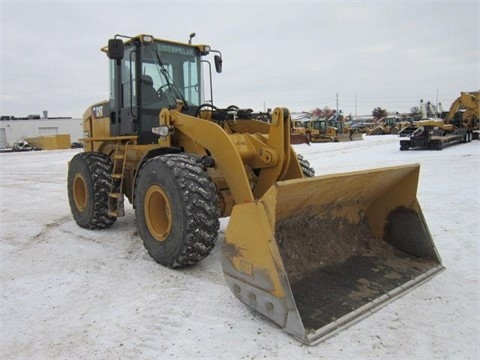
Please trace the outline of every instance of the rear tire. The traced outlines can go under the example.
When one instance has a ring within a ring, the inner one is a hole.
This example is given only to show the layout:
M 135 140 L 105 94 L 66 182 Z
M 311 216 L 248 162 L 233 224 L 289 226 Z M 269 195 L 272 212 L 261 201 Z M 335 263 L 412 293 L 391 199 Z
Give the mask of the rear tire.
M 101 153 L 87 152 L 83 152 L 74 156 L 70 162 L 68 172 L 68 194 L 71 211 L 76 222 L 80 227 L 88 229 L 101 229 L 111 227 L 116 221 L 116 217 L 108 215 L 108 195 L 112 181 L 111 175 L 112 171 L 112 163 L 110 159 L 107 155 Z
M 439 151 L 443 149 L 443 145 L 442 141 L 438 140 L 436 140 L 431 142 L 431 148 L 434 150 Z
M 410 144 L 410 142 L 408 141 L 400 141 L 400 149 L 401 151 L 405 151 L 409 150 Z
M 218 236 L 219 222 L 218 199 L 215 186 L 202 166 L 189 156 L 182 154 L 169 154 L 150 159 L 140 168 L 135 187 L 135 197 L 134 202 L 139 233 L 150 256 L 157 262 L 166 267 L 175 268 L 192 265 L 209 255 L 214 246 Z

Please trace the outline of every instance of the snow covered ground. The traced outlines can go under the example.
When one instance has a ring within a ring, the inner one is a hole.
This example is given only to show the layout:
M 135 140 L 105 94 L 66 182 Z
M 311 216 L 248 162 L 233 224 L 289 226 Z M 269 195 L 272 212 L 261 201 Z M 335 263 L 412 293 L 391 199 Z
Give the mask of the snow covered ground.
M 318 175 L 331 173 L 419 162 L 421 169 L 418 198 L 446 271 L 371 316 L 321 343 L 309 347 L 299 343 L 276 326 L 238 301 L 224 283 L 218 245 L 210 256 L 193 268 L 175 271 L 161 267 L 148 256 L 136 231 L 133 210 L 129 204 L 125 215 L 110 230 L 90 231 L 79 228 L 73 221 L 68 204 L 66 188 L 67 161 L 80 150 L 51 151 L 0 154 L 1 272 L 0 359 L 136 359 L 197 358 L 230 359 L 284 358 L 293 359 L 478 359 L 480 355 L 479 319 L 480 307 L 479 267 L 480 213 L 480 141 L 448 147 L 442 151 L 399 151 L 399 138 L 393 135 L 385 135 L 354 142 L 304 145 L 295 145 L 296 150 L 308 159 Z M 223 241 L 223 235 L 228 219 L 222 219 L 219 242 Z

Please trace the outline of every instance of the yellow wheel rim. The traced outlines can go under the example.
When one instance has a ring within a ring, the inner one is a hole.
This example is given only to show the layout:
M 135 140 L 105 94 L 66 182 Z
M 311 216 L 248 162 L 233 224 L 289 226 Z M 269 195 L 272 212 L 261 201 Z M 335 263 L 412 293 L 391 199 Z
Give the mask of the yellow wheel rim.
M 159 185 L 151 185 L 148 189 L 145 195 L 144 206 L 144 214 L 147 226 L 152 236 L 159 241 L 164 241 L 170 234 L 172 227 L 172 216 L 171 205 L 167 195 Z
M 73 181 L 73 197 L 75 205 L 78 210 L 78 211 L 82 212 L 85 210 L 87 203 L 87 189 L 85 181 L 82 175 L 80 174 L 76 174 Z

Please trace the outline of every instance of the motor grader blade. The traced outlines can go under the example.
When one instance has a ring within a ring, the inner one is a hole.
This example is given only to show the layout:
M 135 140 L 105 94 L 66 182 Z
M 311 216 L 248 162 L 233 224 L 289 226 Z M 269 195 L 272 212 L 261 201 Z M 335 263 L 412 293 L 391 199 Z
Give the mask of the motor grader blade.
M 410 165 L 276 182 L 258 201 L 236 205 L 233 209 L 222 249 L 222 265 L 226 280 L 233 293 L 243 302 L 272 320 L 302 342 L 309 344 L 319 341 L 356 322 L 396 298 L 429 279 L 444 269 L 430 234 L 416 197 L 419 165 Z

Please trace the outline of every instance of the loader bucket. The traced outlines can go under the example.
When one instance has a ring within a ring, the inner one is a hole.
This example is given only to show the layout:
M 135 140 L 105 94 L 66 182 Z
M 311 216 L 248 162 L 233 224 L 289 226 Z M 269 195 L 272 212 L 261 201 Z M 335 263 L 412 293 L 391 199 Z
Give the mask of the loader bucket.
M 402 166 L 276 182 L 259 201 L 234 205 L 222 249 L 222 265 L 227 284 L 240 300 L 272 320 L 303 343 L 310 344 L 321 340 L 365 317 L 389 302 L 429 279 L 443 269 L 416 197 L 419 169 L 419 165 Z

